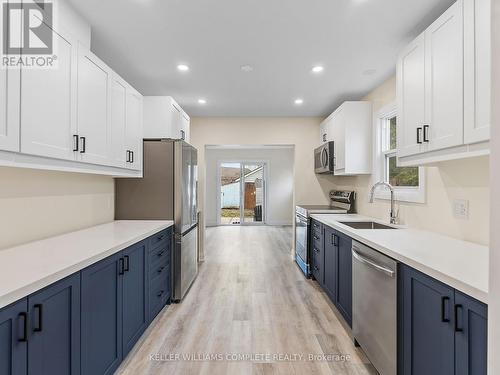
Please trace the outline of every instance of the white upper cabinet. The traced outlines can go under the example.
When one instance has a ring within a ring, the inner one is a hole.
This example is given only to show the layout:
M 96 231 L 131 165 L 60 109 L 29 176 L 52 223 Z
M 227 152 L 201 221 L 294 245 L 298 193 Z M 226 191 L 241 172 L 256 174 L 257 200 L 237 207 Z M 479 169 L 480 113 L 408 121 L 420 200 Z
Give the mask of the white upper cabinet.
M 425 75 L 426 98 L 425 113 L 425 123 L 421 124 L 423 128 L 423 142 L 429 144 L 429 150 L 438 150 L 463 144 L 463 109 L 464 93 L 463 84 L 464 80 L 463 67 L 464 56 L 463 51 L 463 0 L 458 0 L 437 20 L 426 30 L 425 35 L 426 60 Z
M 190 121 L 189 117 L 175 101 L 172 97 L 166 96 L 146 96 L 144 99 L 144 138 L 155 139 L 155 138 L 176 139 L 184 139 L 189 143 L 190 127 Z
M 490 0 L 458 0 L 417 38 L 404 49 L 399 57 L 397 65 L 398 139 L 398 161 L 401 166 L 416 165 L 487 154 L 489 150 L 490 111 L 491 101 L 491 68 L 490 25 L 491 7 Z
M 3 68 L 0 72 L 0 150 L 7 151 L 19 151 L 19 100 L 12 100 L 12 98 L 19 98 L 20 94 L 20 68 Z M 0 27 L 0 41 L 4 41 L 3 27 Z M 22 25 L 20 21 L 18 25 Z
M 423 125 L 425 121 L 425 34 L 422 34 L 406 47 L 400 55 L 397 66 L 397 101 L 399 122 L 406 124 L 398 129 L 398 152 L 400 156 L 414 155 L 424 151 L 422 144 L 423 132 Z
M 334 142 L 334 162 L 335 166 L 334 171 L 335 175 L 359 175 L 372 173 L 372 106 L 371 102 L 345 102 L 320 125 L 320 139 L 321 143 L 332 141 Z
M 465 77 L 464 85 L 465 93 L 465 124 L 464 131 L 465 143 L 470 144 L 490 140 L 491 111 L 491 0 L 464 0 L 464 33 L 465 39 L 464 43 L 465 53 L 464 67 Z
M 112 71 L 96 56 L 86 48 L 80 45 L 79 47 L 78 74 L 77 84 L 78 88 L 77 105 L 78 110 L 77 123 L 77 130 L 80 141 L 79 150 L 81 161 L 91 163 L 104 165 L 108 164 L 112 165 L 112 149 L 111 137 L 112 133 L 111 122 L 111 99 L 112 95 L 111 84 L 111 75 Z
M 118 76 L 114 75 L 111 81 L 111 123 L 112 133 L 111 140 L 112 144 L 111 151 L 111 159 L 114 165 L 118 167 L 126 167 L 130 156 L 129 151 L 126 147 L 126 140 L 125 136 L 126 128 L 127 102 L 126 104 L 127 94 L 127 83 Z
M 126 104 L 126 120 L 125 143 L 127 150 L 129 151 L 128 156 L 128 168 L 138 170 L 142 169 L 142 151 L 143 129 L 143 96 L 130 87 L 127 89 Z
M 77 41 L 69 35 L 58 30 L 50 30 L 47 25 L 41 24 L 53 34 L 53 41 L 57 48 L 57 68 L 51 69 L 41 69 L 29 68 L 21 70 L 21 117 L 20 121 L 21 129 L 21 153 L 60 159 L 75 160 L 76 156 L 74 136 L 76 135 L 76 90 L 78 50 Z

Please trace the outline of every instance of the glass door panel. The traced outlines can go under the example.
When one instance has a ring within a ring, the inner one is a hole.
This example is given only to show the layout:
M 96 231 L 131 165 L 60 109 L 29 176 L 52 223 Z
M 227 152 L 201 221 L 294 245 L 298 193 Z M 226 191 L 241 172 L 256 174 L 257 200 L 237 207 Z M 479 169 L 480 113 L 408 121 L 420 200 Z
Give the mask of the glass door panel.
M 265 175 L 264 171 L 265 165 L 261 163 L 242 164 L 243 184 L 242 204 L 243 208 L 243 219 L 244 223 L 264 223 L 265 195 Z
M 220 214 L 220 224 L 225 225 L 239 225 L 241 222 L 241 182 L 241 169 L 242 171 L 241 163 L 227 163 L 225 162 L 220 165 Z

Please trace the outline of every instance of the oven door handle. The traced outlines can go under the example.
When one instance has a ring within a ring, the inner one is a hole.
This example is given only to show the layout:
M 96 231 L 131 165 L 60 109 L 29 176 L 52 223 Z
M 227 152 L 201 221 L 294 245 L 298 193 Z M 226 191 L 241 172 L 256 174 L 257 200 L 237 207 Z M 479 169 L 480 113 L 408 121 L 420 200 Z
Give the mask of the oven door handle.
M 384 273 L 390 277 L 393 278 L 395 274 L 396 273 L 392 270 L 388 268 L 379 265 L 366 258 L 361 256 L 360 254 L 356 252 L 354 247 L 353 246 L 352 253 L 353 257 L 360 262 L 369 266 L 375 269 L 380 272 Z

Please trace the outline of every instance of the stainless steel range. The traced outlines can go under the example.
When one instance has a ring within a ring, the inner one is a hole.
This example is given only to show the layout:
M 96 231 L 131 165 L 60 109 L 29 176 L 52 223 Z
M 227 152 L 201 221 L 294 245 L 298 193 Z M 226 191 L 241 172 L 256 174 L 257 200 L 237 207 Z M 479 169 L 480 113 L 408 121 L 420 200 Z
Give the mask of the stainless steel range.
M 330 205 L 297 205 L 296 208 L 295 230 L 296 236 L 296 254 L 295 258 L 296 262 L 308 279 L 311 275 L 310 270 L 310 249 L 311 221 L 310 214 L 340 214 L 355 213 L 355 192 L 349 191 L 330 191 Z

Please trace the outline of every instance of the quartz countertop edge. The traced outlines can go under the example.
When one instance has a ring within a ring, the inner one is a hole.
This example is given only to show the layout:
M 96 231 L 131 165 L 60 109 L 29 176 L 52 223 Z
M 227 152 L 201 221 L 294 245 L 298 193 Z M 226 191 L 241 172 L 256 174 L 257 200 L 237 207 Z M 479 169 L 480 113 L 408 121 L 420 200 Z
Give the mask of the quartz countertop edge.
M 0 309 L 71 275 L 159 232 L 174 225 L 173 221 L 167 220 L 121 220 L 95 226 L 2 250 L 0 250 Z
M 345 225 L 340 222 L 372 221 L 388 225 L 385 221 L 355 214 L 342 215 L 328 214 L 312 214 L 312 218 L 345 234 L 355 240 L 440 281 L 484 303 L 488 304 L 489 247 L 449 237 L 433 232 L 408 228 L 400 225 L 397 230 L 385 229 L 368 230 L 364 229 L 355 229 Z

